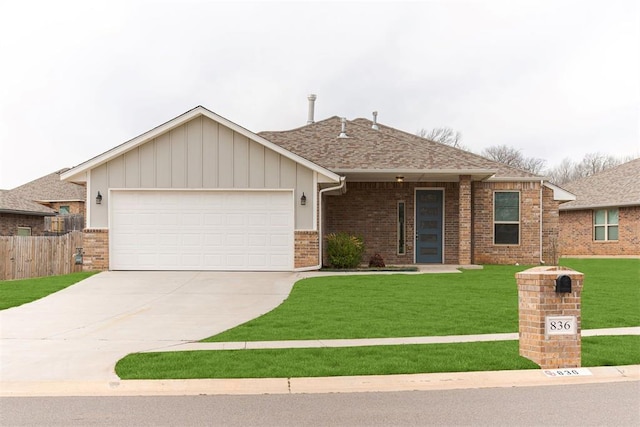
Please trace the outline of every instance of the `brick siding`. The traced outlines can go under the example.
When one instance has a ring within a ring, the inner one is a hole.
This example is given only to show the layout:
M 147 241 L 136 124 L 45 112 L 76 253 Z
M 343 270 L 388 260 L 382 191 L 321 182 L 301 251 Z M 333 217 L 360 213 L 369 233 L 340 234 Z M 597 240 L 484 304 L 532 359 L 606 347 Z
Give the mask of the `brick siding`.
M 18 227 L 31 227 L 31 236 L 37 236 L 44 235 L 44 216 L 20 215 L 4 213 L 4 214 L 0 214 L 0 235 L 5 236 L 14 236 L 18 234 Z
M 84 271 L 103 271 L 109 269 L 109 231 L 106 229 L 84 229 L 83 244 L 84 259 L 83 268 Z
M 416 188 L 444 189 L 444 264 L 513 264 L 517 263 L 535 265 L 540 264 L 540 182 L 471 182 L 470 197 L 466 196 L 466 177 L 462 177 L 463 187 L 462 194 L 458 182 L 410 183 L 380 182 L 372 183 L 347 182 L 347 194 L 339 196 L 328 196 L 325 200 L 325 221 L 324 234 L 343 231 L 362 236 L 367 250 L 361 263 L 366 264 L 371 256 L 379 252 L 387 265 L 406 265 L 414 263 L 414 196 Z M 520 192 L 520 243 L 516 245 L 493 245 L 493 194 L 494 190 L 512 190 Z M 554 264 L 557 258 L 558 204 L 553 199 L 553 191 L 543 186 L 543 260 L 548 264 Z M 397 201 L 406 202 L 406 255 L 397 255 Z M 470 208 L 471 226 L 460 225 L 460 211 L 465 215 Z M 466 244 L 460 244 L 461 240 L 468 241 L 470 254 L 468 263 Z M 465 207 L 465 200 L 470 200 L 470 207 Z
M 318 231 L 295 231 L 294 264 L 294 268 L 300 268 L 317 266 L 319 263 L 318 254 L 319 246 Z
M 560 229 L 559 233 L 560 253 L 564 256 L 619 256 L 640 255 L 640 205 L 631 207 L 620 207 L 618 225 L 619 237 L 618 241 L 594 241 L 593 236 L 593 209 L 560 211 L 559 217 Z

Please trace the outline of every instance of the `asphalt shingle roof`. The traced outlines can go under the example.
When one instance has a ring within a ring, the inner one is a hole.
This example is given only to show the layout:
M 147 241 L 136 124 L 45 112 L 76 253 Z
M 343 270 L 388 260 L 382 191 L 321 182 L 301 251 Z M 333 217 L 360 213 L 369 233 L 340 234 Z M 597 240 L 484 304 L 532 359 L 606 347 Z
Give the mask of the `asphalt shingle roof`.
M 388 170 L 392 169 L 411 170 L 493 170 L 496 177 L 523 178 L 537 177 L 537 175 L 496 162 L 475 154 L 439 143 L 396 129 L 378 123 L 379 130 L 372 129 L 373 121 L 362 118 L 347 121 L 346 128 L 347 138 L 337 138 L 341 131 L 341 119 L 336 116 L 288 131 L 268 131 L 257 133 L 262 137 L 296 154 L 330 170 Z
M 69 169 L 62 169 L 10 190 L 12 194 L 19 196 L 24 199 L 42 202 L 65 201 L 85 201 L 86 197 L 86 191 L 84 186 L 60 180 L 60 174 Z
M 640 206 L 640 158 L 603 171 L 594 175 L 562 185 L 564 189 L 576 195 L 576 200 L 560 205 L 560 210 L 568 210 L 622 206 Z
M 0 213 L 22 214 L 29 215 L 40 215 L 44 216 L 51 215 L 55 215 L 56 212 L 50 208 L 30 200 L 25 199 L 9 190 L 0 190 Z

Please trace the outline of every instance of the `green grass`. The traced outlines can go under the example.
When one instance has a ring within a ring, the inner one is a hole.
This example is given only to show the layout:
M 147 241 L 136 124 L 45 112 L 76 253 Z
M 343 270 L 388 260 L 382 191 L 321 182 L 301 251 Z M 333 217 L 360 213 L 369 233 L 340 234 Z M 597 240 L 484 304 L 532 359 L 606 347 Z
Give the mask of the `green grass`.
M 289 298 L 272 312 L 204 341 L 258 341 L 304 339 L 356 338 L 453 335 L 518 332 L 518 301 L 515 274 L 528 266 L 485 266 L 484 270 L 468 270 L 459 274 L 338 276 L 307 279 L 296 283 Z M 118 362 L 115 370 L 121 378 L 131 379 L 190 378 L 240 378 L 357 375 L 523 369 L 537 369 L 538 365 L 518 355 L 518 341 L 334 348 L 147 353 L 130 355 Z M 561 263 L 585 274 L 582 302 L 582 329 L 640 326 L 640 259 L 563 259 Z M 609 337 L 588 337 L 582 339 L 582 366 L 624 365 L 640 363 L 640 336 L 613 336 Z
M 284 303 L 269 313 L 230 330 L 204 340 L 216 342 L 233 341 L 250 341 L 427 336 L 518 332 L 518 299 L 515 272 L 526 270 L 528 266 L 502 266 L 488 265 L 482 270 L 465 270 L 461 274 L 385 275 L 337 276 L 306 279 L 296 283 L 290 295 Z M 582 329 L 589 329 L 640 325 L 640 290 L 638 274 L 640 270 L 640 259 L 564 259 L 561 264 L 585 273 L 582 307 Z
M 518 355 L 518 341 L 500 341 L 447 344 L 298 349 L 262 350 L 200 351 L 132 354 L 119 361 L 115 371 L 122 379 L 182 379 L 205 378 L 279 378 L 333 376 L 398 374 L 500 370 L 539 369 L 538 365 Z M 588 366 L 640 364 L 640 336 L 615 336 L 611 337 L 592 337 L 583 339 L 582 366 Z
M 0 310 L 2 310 L 28 303 L 41 298 L 65 288 L 82 280 L 96 273 L 94 272 L 79 272 L 66 275 L 7 281 L 0 281 Z

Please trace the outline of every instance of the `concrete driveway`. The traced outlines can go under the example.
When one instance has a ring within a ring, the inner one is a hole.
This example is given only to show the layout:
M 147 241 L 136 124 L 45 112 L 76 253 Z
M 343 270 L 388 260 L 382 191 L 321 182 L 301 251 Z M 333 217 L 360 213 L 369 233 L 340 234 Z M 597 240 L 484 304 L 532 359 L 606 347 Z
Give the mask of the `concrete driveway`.
M 114 370 L 115 362 L 129 353 L 162 348 L 199 340 L 241 324 L 275 308 L 288 296 L 294 283 L 300 276 L 295 273 L 183 272 L 104 272 L 40 300 L 0 312 L 0 381 L 40 381 L 117 380 Z

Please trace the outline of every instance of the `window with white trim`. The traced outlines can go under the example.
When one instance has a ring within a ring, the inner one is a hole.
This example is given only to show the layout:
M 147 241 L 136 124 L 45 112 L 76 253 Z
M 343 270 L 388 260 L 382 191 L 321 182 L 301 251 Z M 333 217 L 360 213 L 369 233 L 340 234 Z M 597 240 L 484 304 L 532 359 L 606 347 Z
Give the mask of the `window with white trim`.
M 515 245 L 519 244 L 520 228 L 520 193 L 516 191 L 496 191 L 494 194 L 494 244 L 499 245 Z
M 618 241 L 618 220 L 619 212 L 617 208 L 611 209 L 595 210 L 593 215 L 594 231 L 594 241 Z
M 405 255 L 406 253 L 406 206 L 404 201 L 399 201 L 397 205 L 397 235 L 398 247 L 397 251 L 398 255 Z

